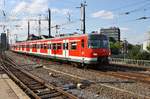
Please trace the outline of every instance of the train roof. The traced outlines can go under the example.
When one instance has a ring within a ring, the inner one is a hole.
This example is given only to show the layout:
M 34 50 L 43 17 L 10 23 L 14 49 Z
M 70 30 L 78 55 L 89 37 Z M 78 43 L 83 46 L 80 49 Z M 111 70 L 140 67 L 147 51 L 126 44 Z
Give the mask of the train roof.
M 82 37 L 86 36 L 91 37 L 94 35 L 98 35 L 105 36 L 102 34 L 95 33 L 92 33 L 88 34 L 78 34 L 70 35 L 60 36 L 52 38 L 43 39 L 35 40 L 29 40 L 15 43 L 18 44 L 28 43 L 32 42 L 43 41 L 43 42 L 49 40 L 55 40 L 59 39 L 66 38 L 78 37 Z

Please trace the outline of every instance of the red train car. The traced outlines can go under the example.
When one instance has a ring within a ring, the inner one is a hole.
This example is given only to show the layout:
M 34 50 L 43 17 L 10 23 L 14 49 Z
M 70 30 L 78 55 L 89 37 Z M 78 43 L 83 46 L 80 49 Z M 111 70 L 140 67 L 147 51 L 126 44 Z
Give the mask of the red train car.
M 82 35 L 76 35 L 60 37 L 53 38 L 42 40 L 35 40 L 29 41 L 19 42 L 11 46 L 11 50 L 17 52 L 41 56 L 63 60 L 70 62 L 73 62 L 81 64 L 93 64 L 104 63 L 108 63 L 108 58 L 110 54 L 109 43 L 108 45 L 108 40 L 107 36 L 100 34 L 86 34 Z

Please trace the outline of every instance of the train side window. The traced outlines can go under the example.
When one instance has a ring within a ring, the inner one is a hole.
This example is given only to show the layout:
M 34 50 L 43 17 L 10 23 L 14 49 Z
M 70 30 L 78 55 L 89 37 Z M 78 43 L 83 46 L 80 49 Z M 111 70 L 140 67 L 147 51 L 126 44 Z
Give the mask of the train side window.
M 71 42 L 71 50 L 76 50 L 77 48 L 77 42 Z
M 34 45 L 33 43 L 32 48 L 35 48 L 35 44 Z
M 63 50 L 65 50 L 65 43 L 63 43 Z
M 36 48 L 38 49 L 39 48 L 39 44 L 37 44 Z
M 41 44 L 41 49 L 43 49 L 43 44 Z
M 83 40 L 82 38 L 81 43 L 82 48 L 84 48 L 84 38 Z
M 61 49 L 61 43 L 57 43 L 57 49 Z
M 68 51 L 68 43 L 66 43 L 66 48 Z
M 68 50 L 68 43 L 63 43 L 63 49 L 66 50 L 64 49 Z
M 56 44 L 54 42 L 53 46 L 53 50 L 56 50 Z
M 47 49 L 47 44 L 44 44 L 44 49 Z
M 37 44 L 35 44 L 35 50 L 37 48 Z
M 30 48 L 34 48 L 34 44 L 30 46 L 32 47 Z

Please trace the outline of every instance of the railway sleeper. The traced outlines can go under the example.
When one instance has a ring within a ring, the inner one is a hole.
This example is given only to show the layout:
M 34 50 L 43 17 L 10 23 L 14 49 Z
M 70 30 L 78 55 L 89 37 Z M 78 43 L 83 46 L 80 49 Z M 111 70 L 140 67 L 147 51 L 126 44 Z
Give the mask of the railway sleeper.
M 26 86 L 30 87 L 34 87 L 39 86 L 44 86 L 42 84 L 38 83 L 36 84 L 30 84 Z
M 45 86 L 41 85 L 42 86 L 29 87 L 33 90 L 36 91 L 40 89 L 45 89 Z
M 63 94 L 59 92 L 54 92 L 56 93 L 48 94 L 40 96 L 41 98 L 42 99 L 49 99 L 61 96 Z
M 30 81 L 29 83 L 28 81 L 28 85 L 32 85 L 39 84 L 39 82 L 35 81 Z
M 45 90 L 47 91 L 42 91 L 36 94 L 39 96 L 42 96 L 48 94 L 56 93 L 58 91 L 54 90 L 49 91 L 51 90 L 49 90 Z
M 26 85 L 30 85 L 39 84 L 39 82 L 26 80 L 25 78 L 24 80 L 22 79 L 20 80 L 26 84 Z

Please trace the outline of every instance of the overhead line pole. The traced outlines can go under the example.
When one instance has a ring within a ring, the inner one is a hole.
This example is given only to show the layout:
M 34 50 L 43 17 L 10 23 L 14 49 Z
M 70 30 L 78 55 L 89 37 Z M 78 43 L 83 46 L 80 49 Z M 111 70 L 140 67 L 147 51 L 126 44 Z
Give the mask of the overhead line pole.
M 41 35 L 41 14 L 39 17 L 39 22 L 38 20 L 39 26 L 39 32 L 38 30 L 39 34 L 39 38 Z
M 27 38 L 29 41 L 30 29 L 30 21 L 28 21 L 28 38 Z
M 86 5 L 87 7 L 86 2 L 82 3 L 81 2 L 81 7 L 79 7 L 81 10 L 81 30 L 83 33 L 84 35 L 86 32 L 86 27 L 85 16 L 86 14 L 85 9 Z
M 49 31 L 49 35 L 47 36 L 51 37 L 51 11 L 52 10 L 48 9 L 49 17 L 48 21 L 49 27 L 48 26 Z

